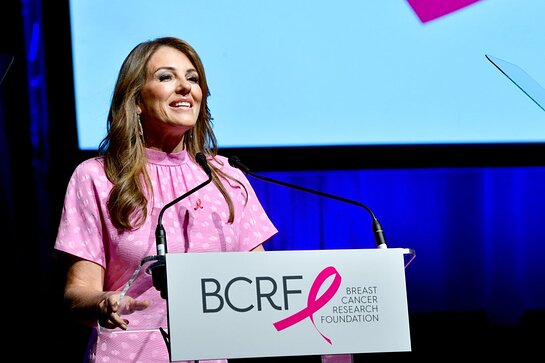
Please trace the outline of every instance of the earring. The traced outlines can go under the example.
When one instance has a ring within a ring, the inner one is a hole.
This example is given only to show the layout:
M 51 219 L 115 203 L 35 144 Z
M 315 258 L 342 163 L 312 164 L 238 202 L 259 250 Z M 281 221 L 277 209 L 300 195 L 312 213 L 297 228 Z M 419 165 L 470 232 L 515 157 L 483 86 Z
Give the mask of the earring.
M 138 125 L 138 132 L 141 137 L 143 137 L 143 129 L 140 117 L 140 115 L 141 114 L 137 113 Z

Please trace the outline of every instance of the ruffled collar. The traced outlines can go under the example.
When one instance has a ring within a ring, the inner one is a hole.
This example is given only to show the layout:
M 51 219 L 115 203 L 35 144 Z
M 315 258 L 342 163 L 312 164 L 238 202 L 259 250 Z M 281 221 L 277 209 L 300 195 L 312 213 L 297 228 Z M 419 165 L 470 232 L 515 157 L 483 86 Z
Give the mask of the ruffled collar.
M 146 148 L 145 151 L 147 159 L 150 164 L 171 166 L 185 164 L 189 159 L 188 154 L 186 150 L 181 150 L 183 151 L 173 153 L 169 153 L 157 150 Z

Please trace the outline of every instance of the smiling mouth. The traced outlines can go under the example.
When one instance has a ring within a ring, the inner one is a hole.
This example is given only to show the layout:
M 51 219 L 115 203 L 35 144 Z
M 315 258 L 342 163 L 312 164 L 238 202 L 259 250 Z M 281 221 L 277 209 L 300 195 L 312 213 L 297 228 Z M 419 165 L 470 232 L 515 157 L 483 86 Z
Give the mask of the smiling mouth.
M 188 102 L 176 102 L 174 105 L 174 107 L 179 108 L 190 108 L 191 106 L 192 105 Z

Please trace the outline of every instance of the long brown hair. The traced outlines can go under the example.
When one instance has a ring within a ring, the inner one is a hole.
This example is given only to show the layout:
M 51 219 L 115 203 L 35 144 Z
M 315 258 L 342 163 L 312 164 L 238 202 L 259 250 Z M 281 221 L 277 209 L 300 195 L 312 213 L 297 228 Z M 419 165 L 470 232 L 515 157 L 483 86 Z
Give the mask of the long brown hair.
M 203 95 L 198 119 L 194 127 L 187 132 L 183 140 L 184 147 L 193 159 L 197 152 L 202 152 L 210 158 L 217 156 L 217 141 L 212 128 L 212 118 L 206 101 L 210 95 L 203 64 L 199 56 L 192 46 L 180 39 L 172 37 L 163 37 L 139 43 L 128 55 L 122 64 L 114 90 L 107 121 L 107 134 L 99 146 L 99 154 L 103 156 L 106 175 L 113 185 L 107 204 L 108 211 L 113 224 L 117 229 L 126 230 L 137 228 L 145 222 L 148 211 L 148 197 L 152 197 L 152 186 L 146 167 L 145 146 L 137 109 L 141 90 L 146 80 L 146 71 L 149 60 L 159 47 L 166 46 L 179 50 L 188 57 L 199 75 L 199 82 Z M 212 180 L 226 200 L 229 208 L 229 224 L 234 221 L 234 210 L 233 203 L 219 177 L 219 176 L 237 181 L 223 172 L 212 164 Z

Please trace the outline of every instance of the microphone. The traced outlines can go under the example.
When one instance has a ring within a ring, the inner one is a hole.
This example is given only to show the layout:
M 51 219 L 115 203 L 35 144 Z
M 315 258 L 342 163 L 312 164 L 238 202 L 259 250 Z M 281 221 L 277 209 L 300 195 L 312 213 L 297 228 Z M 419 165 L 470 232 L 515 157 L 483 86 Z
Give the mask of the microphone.
M 310 189 L 285 182 L 281 181 L 258 175 L 250 171 L 250 170 L 247 166 L 243 164 L 237 156 L 230 156 L 228 159 L 230 165 L 241 170 L 243 172 L 256 178 L 269 182 L 292 188 L 324 197 L 347 203 L 364 208 L 372 217 L 372 228 L 377 248 L 386 249 L 387 247 L 386 241 L 383 229 L 380 223 L 372 210 L 366 205 L 353 200 L 348 199 L 330 194 Z
M 212 172 L 207 162 L 206 157 L 203 153 L 200 152 L 196 154 L 196 160 L 208 176 L 209 178 L 204 182 L 182 195 L 168 203 L 162 208 L 159 214 L 158 221 L 155 232 L 157 249 L 157 256 L 164 256 L 167 252 L 166 233 L 163 227 L 162 222 L 162 218 L 164 213 L 168 208 L 184 199 L 198 190 L 205 186 L 212 181 Z
M 167 252 L 167 245 L 166 232 L 162 224 L 162 218 L 164 213 L 168 208 L 194 193 L 208 184 L 212 181 L 212 171 L 207 161 L 206 157 L 202 152 L 197 152 L 195 159 L 208 176 L 208 179 L 187 192 L 168 203 L 162 208 L 159 214 L 155 232 L 157 253 L 156 257 L 157 261 L 149 267 L 152 274 L 153 285 L 157 290 L 161 292 L 161 297 L 165 299 L 167 298 L 166 274 L 166 265 L 165 256 Z

